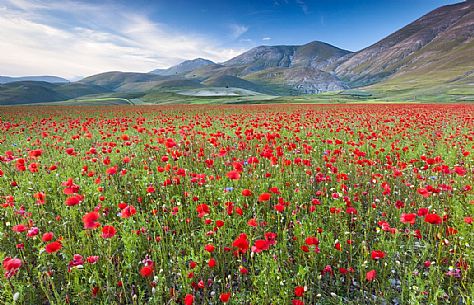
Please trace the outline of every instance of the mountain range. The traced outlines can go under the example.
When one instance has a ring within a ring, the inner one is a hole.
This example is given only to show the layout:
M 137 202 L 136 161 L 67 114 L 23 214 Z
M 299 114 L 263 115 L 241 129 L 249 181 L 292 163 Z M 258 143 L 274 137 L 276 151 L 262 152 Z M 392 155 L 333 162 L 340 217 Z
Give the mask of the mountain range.
M 156 69 L 148 73 L 108 72 L 87 77 L 77 82 L 65 83 L 60 78 L 18 79 L 0 78 L 0 104 L 25 103 L 40 103 L 89 96 L 134 98 L 146 101 L 160 96 L 160 91 L 168 96 L 185 92 L 198 92 L 202 90 L 227 93 L 237 89 L 241 92 L 252 92 L 256 95 L 286 96 L 329 92 L 350 92 L 356 88 L 358 92 L 371 92 L 368 94 L 420 98 L 434 96 L 470 100 L 474 95 L 474 0 L 441 7 L 425 15 L 376 43 L 357 52 L 350 52 L 320 41 L 314 41 L 303 45 L 259 46 L 225 62 L 217 63 L 201 58 L 186 61 L 167 69 Z

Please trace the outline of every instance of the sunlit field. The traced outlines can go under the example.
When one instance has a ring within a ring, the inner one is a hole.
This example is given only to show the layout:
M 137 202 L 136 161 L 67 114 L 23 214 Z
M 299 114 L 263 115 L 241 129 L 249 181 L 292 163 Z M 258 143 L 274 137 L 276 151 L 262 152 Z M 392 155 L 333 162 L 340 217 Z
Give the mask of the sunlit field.
M 472 304 L 474 295 L 473 246 L 474 105 L 375 105 L 286 105 L 198 106 L 24 107 L 0 108 L 0 258 L 2 264 L 0 304 L 294 304 Z

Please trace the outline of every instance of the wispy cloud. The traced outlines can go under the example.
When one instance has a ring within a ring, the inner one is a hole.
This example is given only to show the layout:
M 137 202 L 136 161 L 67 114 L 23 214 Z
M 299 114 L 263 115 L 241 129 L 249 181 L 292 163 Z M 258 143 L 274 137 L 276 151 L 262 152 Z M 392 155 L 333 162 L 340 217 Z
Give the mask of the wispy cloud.
M 271 39 L 271 37 L 263 37 L 262 40 L 265 41 L 270 41 Z
M 310 12 L 308 6 L 305 1 L 301 0 L 295 0 L 296 2 L 300 7 L 305 15 L 308 15 Z
M 217 40 L 197 34 L 187 34 L 176 32 L 164 24 L 155 23 L 144 14 L 130 11 L 116 4 L 93 4 L 81 2 L 54 0 L 0 0 L 0 75 L 50 74 L 73 78 L 112 70 L 135 71 L 146 71 L 175 64 L 185 59 L 204 57 L 218 62 L 226 60 L 241 53 L 243 49 L 225 47 Z M 238 37 L 247 31 L 246 26 L 232 32 Z
M 231 36 L 233 39 L 237 39 L 238 38 L 247 32 L 249 28 L 247 26 L 239 24 L 230 24 L 229 27 L 231 32 Z

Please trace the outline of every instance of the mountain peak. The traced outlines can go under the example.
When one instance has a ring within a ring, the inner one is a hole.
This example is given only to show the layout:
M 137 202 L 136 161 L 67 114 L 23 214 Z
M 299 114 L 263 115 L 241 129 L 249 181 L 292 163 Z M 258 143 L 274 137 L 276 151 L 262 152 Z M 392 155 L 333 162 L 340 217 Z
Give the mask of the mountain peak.
M 248 66 L 243 73 L 251 73 L 270 68 L 281 67 L 285 68 L 297 66 L 323 69 L 334 62 L 338 59 L 352 52 L 344 50 L 323 42 L 318 41 L 314 41 L 303 45 L 288 45 L 266 46 L 258 46 L 246 52 L 223 63 L 226 66 L 237 66 L 246 65 Z
M 183 61 L 177 65 L 171 67 L 167 69 L 157 69 L 150 72 L 150 73 L 165 76 L 183 74 L 204 66 L 215 64 L 214 62 L 203 58 L 195 58 L 195 59 Z

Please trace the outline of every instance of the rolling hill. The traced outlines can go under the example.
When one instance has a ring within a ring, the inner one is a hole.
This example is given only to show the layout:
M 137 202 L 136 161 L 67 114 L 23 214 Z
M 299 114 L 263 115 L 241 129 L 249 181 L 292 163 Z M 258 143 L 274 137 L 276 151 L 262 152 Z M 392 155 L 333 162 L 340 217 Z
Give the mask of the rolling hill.
M 52 83 L 67 83 L 70 81 L 68 80 L 60 77 L 54 76 L 30 76 L 18 77 L 0 76 L 0 84 L 2 84 L 21 81 L 40 81 Z
M 115 71 L 107 72 L 87 77 L 79 81 L 79 83 L 90 85 L 94 85 L 109 89 L 110 90 L 115 90 L 126 84 L 133 83 L 140 83 L 165 80 L 167 78 L 162 76 L 146 73 L 123 72 Z
M 57 84 L 38 81 L 20 81 L 0 85 L 0 105 L 31 104 L 67 100 L 73 98 L 95 94 L 109 93 L 111 91 L 99 86 L 76 83 Z

